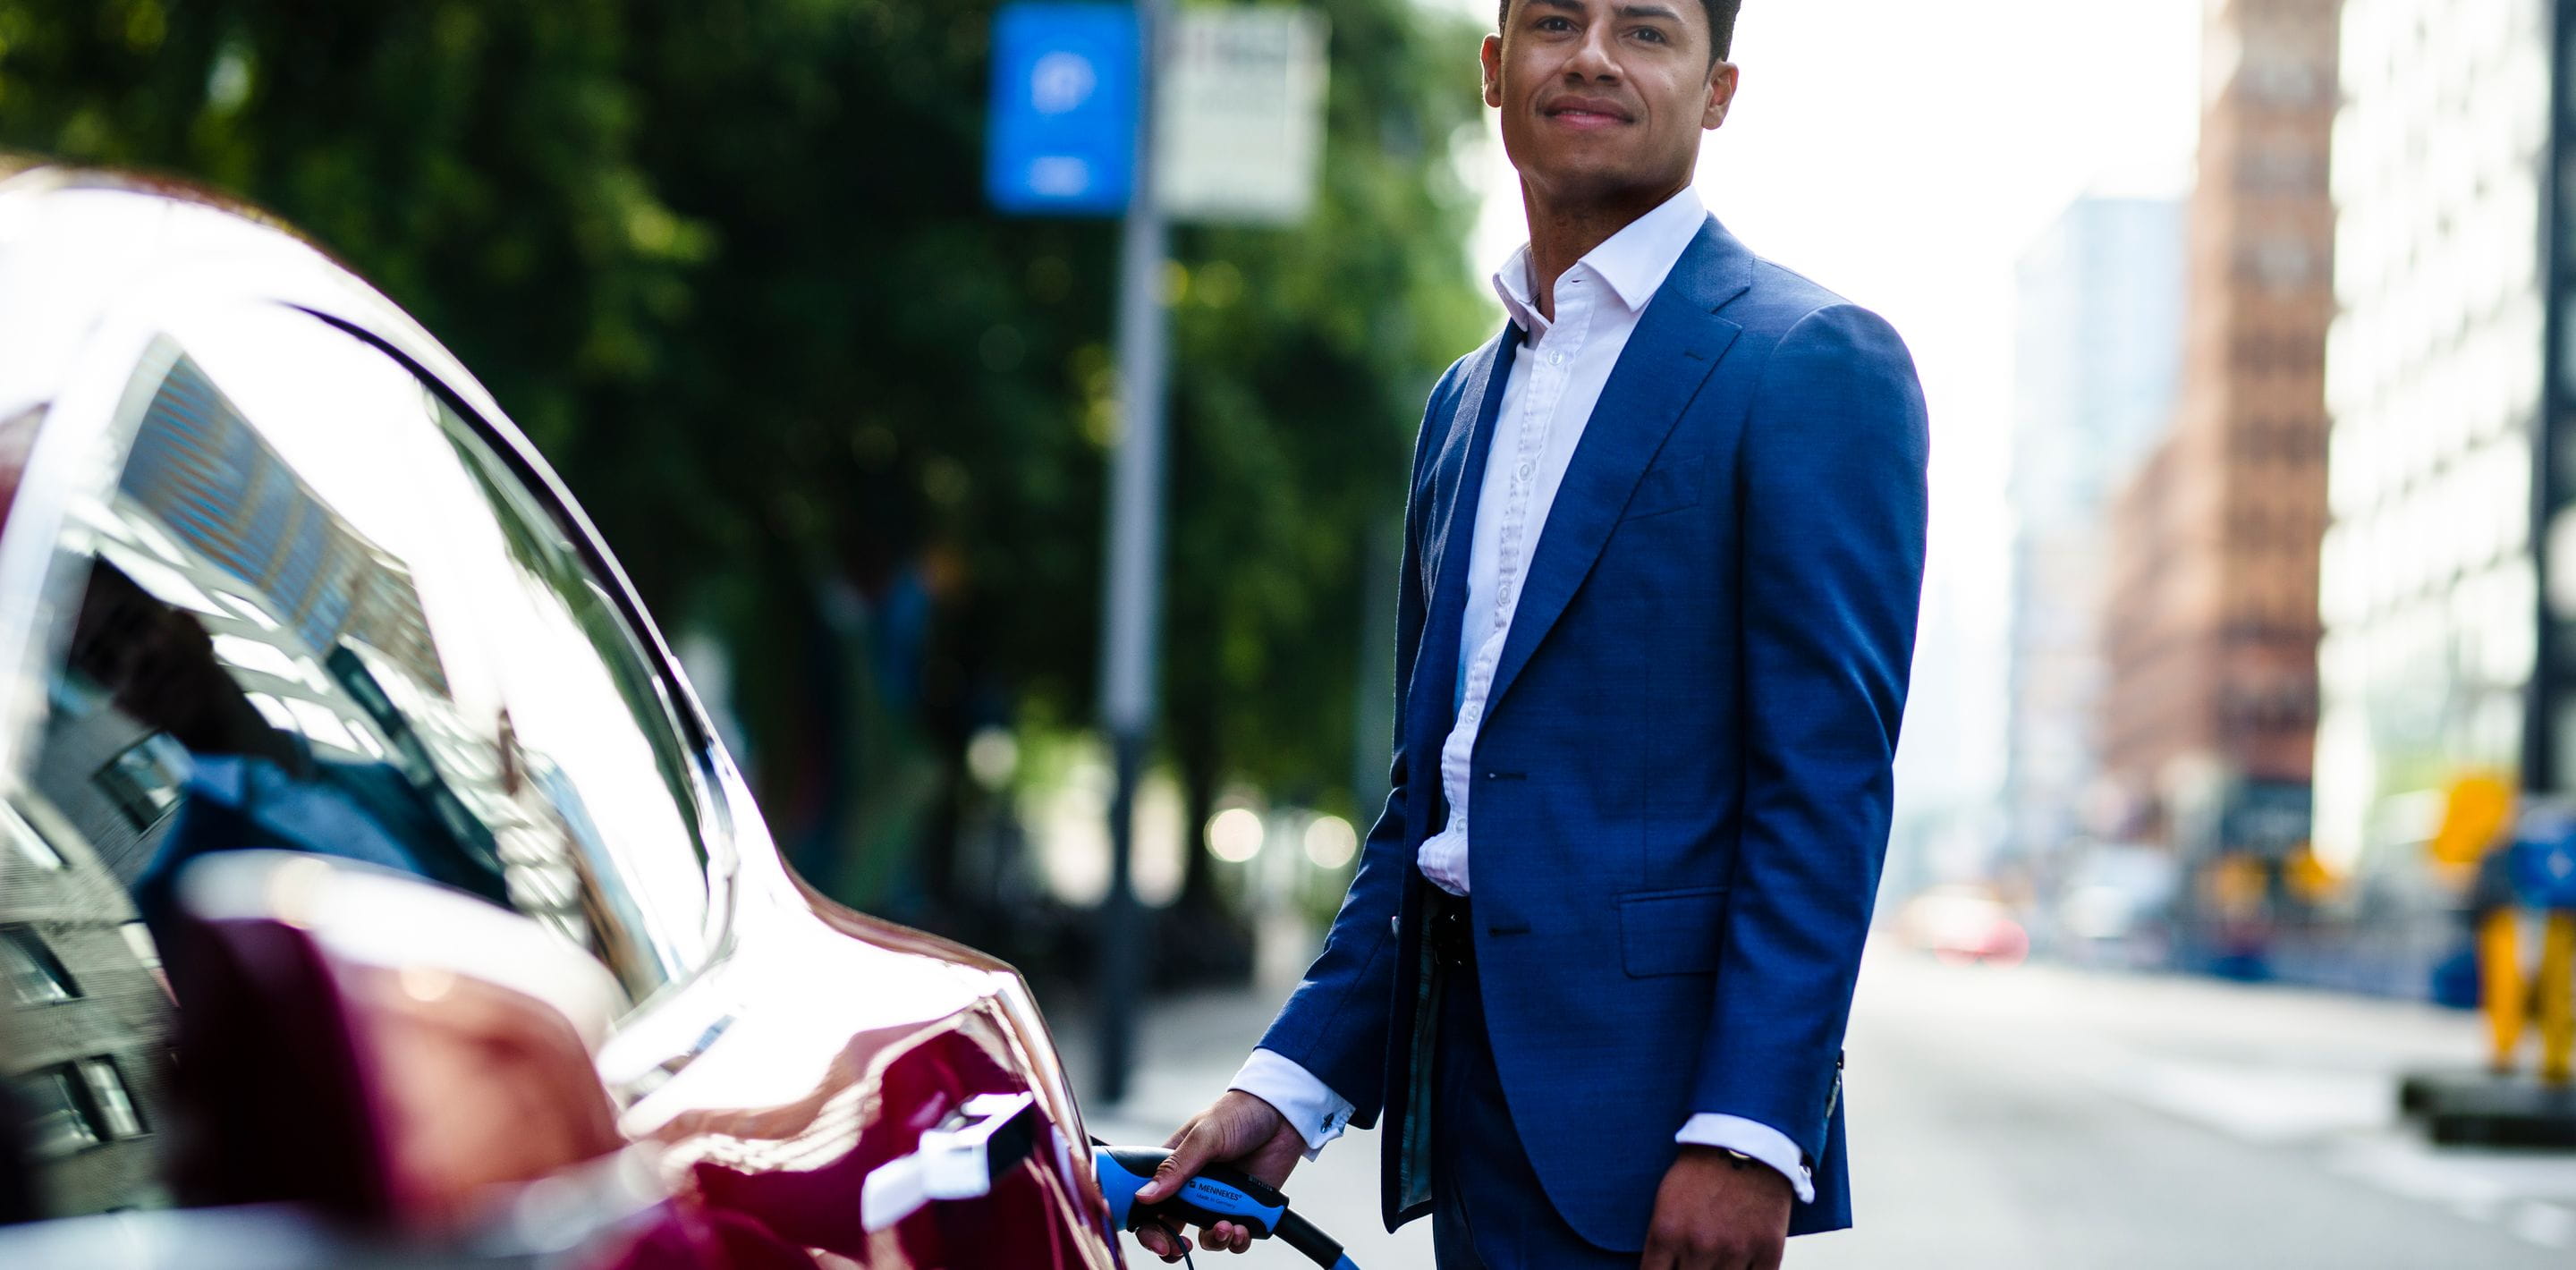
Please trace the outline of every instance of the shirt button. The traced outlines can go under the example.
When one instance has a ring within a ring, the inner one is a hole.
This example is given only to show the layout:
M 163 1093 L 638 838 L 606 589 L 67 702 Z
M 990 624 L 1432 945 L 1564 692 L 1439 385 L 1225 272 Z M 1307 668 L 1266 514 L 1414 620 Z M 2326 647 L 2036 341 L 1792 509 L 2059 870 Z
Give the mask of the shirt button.
M 1550 361 L 1551 365 L 1562 365 L 1565 360 L 1565 355 L 1561 352 L 1551 354 Z
M 1526 481 L 1531 477 L 1533 470 L 1533 464 L 1529 461 L 1523 460 L 1516 467 L 1515 474 L 1518 479 Z

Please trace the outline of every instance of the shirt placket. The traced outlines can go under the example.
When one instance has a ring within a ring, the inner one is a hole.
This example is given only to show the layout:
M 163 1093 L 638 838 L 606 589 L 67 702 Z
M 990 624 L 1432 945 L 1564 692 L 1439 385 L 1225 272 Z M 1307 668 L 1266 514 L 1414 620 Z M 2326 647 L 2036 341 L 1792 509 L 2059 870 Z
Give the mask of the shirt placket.
M 1592 317 L 1593 289 L 1580 286 L 1580 279 L 1570 276 L 1559 290 L 1555 319 L 1530 347 L 1531 376 L 1516 426 L 1502 520 L 1497 535 L 1495 592 L 1492 618 L 1471 664 L 1459 722 L 1443 752 L 1442 773 L 1452 811 L 1452 831 L 1463 832 L 1468 824 L 1469 794 L 1468 766 L 1519 597 L 1530 550 L 1530 516 L 1539 474 L 1558 412 Z

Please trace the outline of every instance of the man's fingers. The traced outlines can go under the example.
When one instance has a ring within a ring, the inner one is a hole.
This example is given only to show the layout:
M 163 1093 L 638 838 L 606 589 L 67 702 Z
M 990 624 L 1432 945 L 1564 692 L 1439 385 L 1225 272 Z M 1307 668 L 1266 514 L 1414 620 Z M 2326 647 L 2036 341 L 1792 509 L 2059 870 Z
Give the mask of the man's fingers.
M 1234 1223 L 1219 1223 L 1200 1228 L 1198 1246 L 1204 1250 L 1240 1253 L 1248 1250 L 1252 1242 L 1250 1230 Z M 1168 1260 L 1176 1258 L 1192 1249 L 1192 1241 L 1167 1226 L 1149 1225 L 1137 1231 L 1138 1242 L 1149 1251 Z
M 1650 1235 L 1641 1263 L 1641 1270 L 1778 1270 L 1780 1262 L 1776 1257 L 1767 1263 L 1760 1261 L 1757 1256 L 1719 1243 L 1704 1244 L 1693 1236 L 1661 1237 Z
M 1175 1231 L 1161 1225 L 1146 1225 L 1136 1232 L 1138 1242 L 1150 1252 L 1167 1261 L 1176 1260 L 1191 1250 L 1190 1240 Z

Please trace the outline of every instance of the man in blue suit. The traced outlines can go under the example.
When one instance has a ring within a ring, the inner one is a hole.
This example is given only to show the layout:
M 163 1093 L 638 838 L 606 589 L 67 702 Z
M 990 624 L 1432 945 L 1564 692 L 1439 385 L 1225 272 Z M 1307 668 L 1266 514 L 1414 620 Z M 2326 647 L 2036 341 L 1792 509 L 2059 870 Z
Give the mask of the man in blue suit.
M 1274 1182 L 1350 1124 L 1383 1120 L 1383 1209 L 1390 1228 L 1428 1211 L 1442 1268 L 1747 1270 L 1778 1265 L 1787 1236 L 1848 1226 L 1841 1045 L 1883 854 L 1925 548 L 1927 419 L 1910 355 L 1884 320 L 1749 252 L 1705 212 L 1691 186 L 1700 134 L 1723 123 L 1739 79 L 1726 57 L 1739 0 L 1503 0 L 1501 31 L 1483 44 L 1484 89 L 1522 183 L 1531 241 L 1494 277 L 1511 325 L 1445 374 L 1432 395 L 1415 453 L 1400 607 L 1398 728 L 1391 791 L 1322 953 L 1224 1097 L 1175 1135 L 1172 1162 L 1140 1198 L 1157 1198 L 1210 1160 L 1231 1160 Z M 1229 1223 L 1200 1232 L 1206 1246 L 1241 1250 L 1247 1233 Z M 1145 1238 L 1167 1258 L 1186 1246 L 1175 1231 Z

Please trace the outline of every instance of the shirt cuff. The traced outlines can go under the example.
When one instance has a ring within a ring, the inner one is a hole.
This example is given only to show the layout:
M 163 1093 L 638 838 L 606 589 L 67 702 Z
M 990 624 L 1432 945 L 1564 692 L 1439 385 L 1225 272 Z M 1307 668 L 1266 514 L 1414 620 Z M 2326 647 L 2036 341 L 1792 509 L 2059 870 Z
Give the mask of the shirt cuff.
M 1770 1126 L 1738 1116 L 1702 1112 L 1691 1117 L 1676 1135 L 1677 1143 L 1731 1150 L 1746 1155 L 1780 1172 L 1790 1182 L 1800 1202 L 1813 1204 L 1815 1195 L 1811 1171 L 1804 1162 L 1804 1154 L 1790 1138 Z
M 1229 1088 L 1245 1092 L 1273 1106 L 1307 1143 L 1306 1158 L 1311 1161 L 1317 1157 L 1324 1146 L 1342 1134 L 1355 1110 L 1352 1103 L 1341 1097 L 1301 1065 L 1270 1050 L 1256 1048 L 1230 1083 Z

